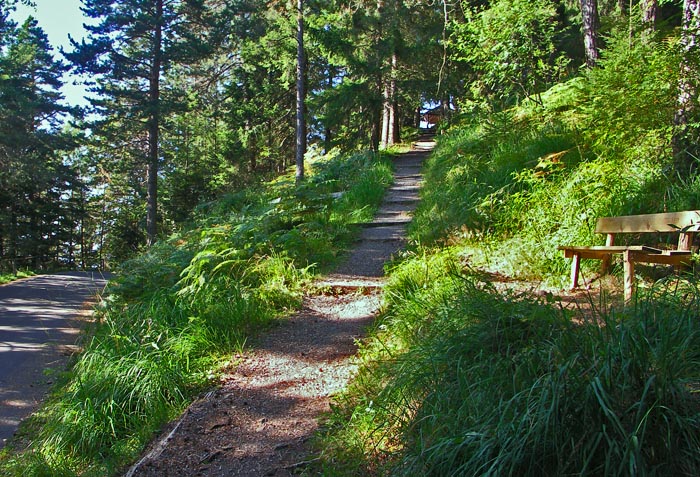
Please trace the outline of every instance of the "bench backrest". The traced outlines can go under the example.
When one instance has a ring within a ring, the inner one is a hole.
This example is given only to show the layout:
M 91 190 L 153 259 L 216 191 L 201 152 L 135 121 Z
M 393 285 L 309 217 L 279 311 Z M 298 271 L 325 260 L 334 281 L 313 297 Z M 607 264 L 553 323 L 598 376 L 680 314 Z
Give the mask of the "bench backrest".
M 657 233 L 680 232 L 678 249 L 688 249 L 691 245 L 693 233 L 700 232 L 700 210 L 688 211 L 665 213 L 609 217 L 602 217 L 597 220 L 595 232 L 603 234 L 632 233 Z

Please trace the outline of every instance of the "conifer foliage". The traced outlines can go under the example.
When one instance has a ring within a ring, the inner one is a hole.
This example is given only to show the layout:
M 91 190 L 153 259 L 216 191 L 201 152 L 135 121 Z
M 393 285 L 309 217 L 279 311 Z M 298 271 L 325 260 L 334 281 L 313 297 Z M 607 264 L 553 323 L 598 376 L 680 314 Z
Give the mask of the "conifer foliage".
M 85 117 L 67 108 L 59 93 L 66 65 L 53 54 L 44 34 L 33 19 L 19 25 L 10 18 L 17 0 L 0 0 L 0 123 L 5 133 L 0 139 L 2 222 L 0 246 L 0 268 L 115 265 L 189 222 L 199 205 L 258 181 L 274 177 L 296 163 L 298 178 L 304 174 L 304 154 L 318 149 L 384 149 L 410 136 L 419 125 L 421 110 L 431 109 L 445 116 L 478 110 L 499 111 L 526 100 L 542 105 L 542 94 L 556 83 L 579 75 L 583 64 L 593 69 L 611 52 L 612 39 L 623 29 L 630 46 L 636 41 L 663 44 L 680 43 L 683 58 L 676 67 L 680 74 L 673 141 L 677 171 L 685 178 L 695 167 L 697 155 L 697 1 L 507 0 L 416 1 L 412 0 L 290 0 L 270 2 L 259 0 L 81 0 L 88 34 L 62 53 L 75 76 L 90 87 L 90 106 Z
M 61 129 L 61 119 L 71 111 L 64 103 L 59 89 L 62 84 L 61 76 L 67 67 L 53 56 L 47 37 L 35 19 L 30 17 L 20 25 L 10 19 L 10 15 L 14 10 L 13 2 L 4 1 L 0 2 L 0 128 L 3 132 L 0 136 L 0 268 L 15 271 L 19 267 L 41 268 L 58 262 L 70 240 L 77 218 L 67 197 L 80 188 L 80 182 L 74 170 L 63 160 L 62 155 L 74 147 L 71 136 Z
M 87 41 L 73 42 L 74 50 L 67 54 L 78 73 L 91 75 L 96 78 L 92 91 L 100 96 L 93 102 L 94 112 L 100 114 L 100 119 L 92 124 L 95 132 L 115 147 L 129 152 L 114 159 L 133 161 L 136 168 L 145 168 L 146 182 L 146 231 L 149 243 L 153 243 L 157 238 L 158 206 L 158 174 L 163 159 L 159 136 L 165 119 L 176 106 L 177 99 L 163 88 L 164 72 L 173 64 L 186 64 L 200 58 L 206 43 L 202 40 L 207 28 L 204 2 L 195 0 L 154 0 L 148 1 L 84 0 L 82 10 L 86 16 L 99 22 L 87 27 L 89 34 Z

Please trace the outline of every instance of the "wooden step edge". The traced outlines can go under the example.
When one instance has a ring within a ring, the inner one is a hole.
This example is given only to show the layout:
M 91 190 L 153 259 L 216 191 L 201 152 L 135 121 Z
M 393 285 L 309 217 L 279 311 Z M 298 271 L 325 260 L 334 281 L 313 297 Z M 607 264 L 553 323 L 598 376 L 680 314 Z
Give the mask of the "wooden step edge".
M 393 219 L 380 221 L 366 222 L 356 223 L 352 224 L 360 227 L 367 228 L 389 227 L 394 226 L 401 225 L 405 225 L 411 222 L 413 218 L 407 218 L 403 219 Z
M 349 275 L 336 275 L 332 274 L 316 281 L 312 285 L 313 290 L 318 294 L 331 295 L 340 295 L 360 292 L 364 294 L 368 294 L 380 291 L 385 287 L 385 279 L 378 277 L 369 277 Z
M 410 197 L 402 198 L 395 198 L 394 199 L 388 198 L 384 199 L 383 204 L 412 204 L 417 203 L 421 200 L 420 199 L 419 197 L 414 198 Z

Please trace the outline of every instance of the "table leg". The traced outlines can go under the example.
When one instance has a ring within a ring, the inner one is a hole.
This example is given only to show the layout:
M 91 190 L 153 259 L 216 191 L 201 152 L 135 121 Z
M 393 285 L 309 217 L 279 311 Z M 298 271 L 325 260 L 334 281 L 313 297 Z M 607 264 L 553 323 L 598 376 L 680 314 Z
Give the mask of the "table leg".
M 578 288 L 578 284 L 580 264 L 580 257 L 578 254 L 574 254 L 572 262 L 571 275 L 571 290 Z

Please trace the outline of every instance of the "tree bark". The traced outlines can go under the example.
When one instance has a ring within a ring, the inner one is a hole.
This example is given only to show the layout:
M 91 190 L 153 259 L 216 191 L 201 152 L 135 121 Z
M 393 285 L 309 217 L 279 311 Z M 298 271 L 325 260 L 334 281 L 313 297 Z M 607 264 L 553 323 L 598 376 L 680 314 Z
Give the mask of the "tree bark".
M 304 177 L 304 156 L 307 148 L 305 110 L 306 87 L 305 82 L 306 60 L 303 39 L 304 27 L 303 4 L 303 0 L 297 0 L 297 59 L 296 82 L 296 170 L 295 178 L 297 182 L 303 181 Z
M 10 260 L 12 274 L 15 275 L 17 274 L 17 265 L 16 261 L 17 255 L 17 229 L 16 231 L 17 218 L 14 207 L 11 205 L 10 212 L 8 249 L 8 256 Z
M 376 153 L 379 149 L 382 131 L 381 130 L 382 123 L 381 116 L 381 106 L 377 104 L 372 106 L 371 111 L 370 139 L 370 143 L 371 149 Z
M 390 89 L 391 85 L 390 81 L 385 80 L 382 89 L 382 114 L 381 137 L 381 148 L 384 149 L 389 145 L 390 118 L 391 110 L 391 97 L 392 97 Z
M 680 68 L 677 108 L 674 118 L 674 132 L 672 140 L 672 144 L 676 170 L 681 176 L 691 173 L 699 151 L 697 130 L 693 130 L 689 127 L 690 121 L 698 112 L 698 93 L 697 64 L 693 64 L 692 58 L 698 55 L 698 36 L 700 32 L 700 0 L 684 0 L 681 40 L 682 56 Z
M 332 149 L 333 141 L 333 131 L 327 124 L 324 129 L 324 153 L 328 153 Z M 330 64 L 326 66 L 328 70 L 327 83 L 326 85 L 329 90 L 333 87 L 333 85 L 335 74 L 335 69 Z
M 597 63 L 600 57 L 598 41 L 599 19 L 597 4 L 597 0 L 580 0 L 582 14 L 583 32 L 584 46 L 587 66 L 594 67 Z
M 396 49 L 395 40 L 398 34 L 395 25 L 391 27 L 391 35 L 392 50 L 389 62 L 388 74 L 385 77 L 382 92 L 382 136 L 381 141 L 382 149 L 393 145 L 399 142 L 398 139 L 399 130 L 398 126 L 397 97 L 397 82 L 396 78 L 398 63 L 398 57 Z M 396 21 L 392 16 L 391 20 L 392 24 Z M 395 14 L 395 10 L 392 10 L 392 14 Z
M 148 123 L 148 155 L 147 178 L 147 218 L 146 222 L 147 242 L 149 246 L 155 243 L 157 235 L 158 174 L 159 162 L 160 94 L 160 77 L 162 58 L 162 32 L 163 10 L 163 0 L 156 0 L 156 21 L 153 44 L 153 56 L 150 70 L 149 87 L 149 97 L 150 107 Z
M 640 5 L 642 16 L 642 22 L 649 30 L 654 31 L 656 27 L 658 19 L 659 13 L 659 7 L 658 0 L 641 0 Z
M 398 65 L 398 56 L 395 49 L 391 59 L 391 72 L 390 83 L 391 99 L 390 106 L 389 129 L 388 135 L 391 146 L 400 142 L 400 131 L 399 122 L 398 101 L 397 97 L 398 93 L 398 89 L 396 77 Z

